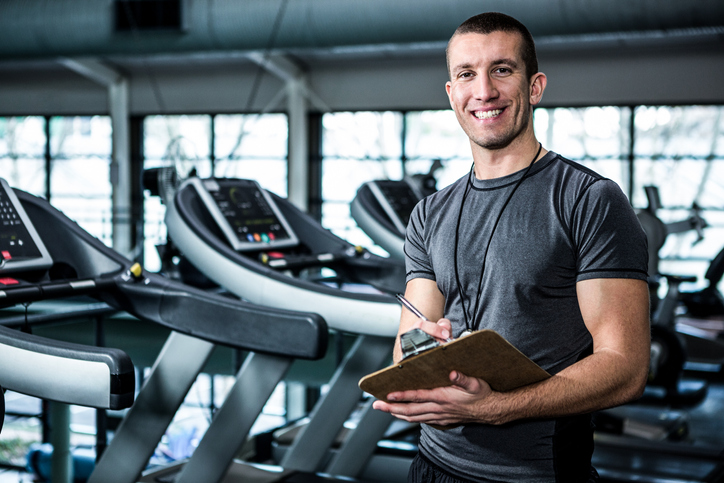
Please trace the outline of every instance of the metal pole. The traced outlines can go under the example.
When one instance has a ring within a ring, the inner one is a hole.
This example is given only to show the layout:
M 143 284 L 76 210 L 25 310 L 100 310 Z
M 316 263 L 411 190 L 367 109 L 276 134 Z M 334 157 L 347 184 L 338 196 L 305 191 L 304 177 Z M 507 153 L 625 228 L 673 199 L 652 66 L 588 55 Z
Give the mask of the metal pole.
M 73 483 L 73 477 L 72 457 L 70 449 L 70 406 L 64 403 L 52 402 L 49 404 L 50 410 L 50 442 L 53 448 L 51 460 L 51 481 L 54 483 Z

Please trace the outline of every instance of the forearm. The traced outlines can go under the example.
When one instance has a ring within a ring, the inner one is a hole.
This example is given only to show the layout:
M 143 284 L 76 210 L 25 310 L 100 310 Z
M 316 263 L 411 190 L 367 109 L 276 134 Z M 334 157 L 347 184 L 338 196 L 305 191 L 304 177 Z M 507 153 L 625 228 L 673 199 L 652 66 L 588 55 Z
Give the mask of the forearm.
M 435 281 L 421 278 L 409 281 L 406 286 L 405 297 L 423 314 L 432 322 L 423 327 L 422 320 L 406 309 L 402 310 L 399 329 L 394 343 L 393 354 L 393 359 L 396 364 L 402 359 L 402 353 L 400 345 L 400 336 L 404 333 L 415 327 L 419 327 L 434 336 L 440 339 L 446 339 L 449 335 L 449 330 L 447 334 L 443 336 L 441 327 L 436 327 L 436 322 L 443 317 L 444 298 L 438 289 Z M 449 323 L 445 328 L 449 329 Z
M 648 372 L 648 364 L 640 361 L 636 363 L 611 350 L 604 349 L 574 364 L 548 379 L 539 383 L 523 387 L 506 393 L 494 392 L 480 403 L 479 419 L 483 422 L 499 424 L 521 419 L 540 418 L 549 418 L 586 413 L 626 403 L 639 397 L 643 390 Z

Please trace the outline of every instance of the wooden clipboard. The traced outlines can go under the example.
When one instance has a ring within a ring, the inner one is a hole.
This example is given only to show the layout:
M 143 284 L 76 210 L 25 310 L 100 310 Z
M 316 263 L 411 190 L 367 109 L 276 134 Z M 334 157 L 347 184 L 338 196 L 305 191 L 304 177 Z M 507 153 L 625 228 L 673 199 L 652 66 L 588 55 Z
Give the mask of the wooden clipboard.
M 399 363 L 365 376 L 359 382 L 359 388 L 379 399 L 386 401 L 386 397 L 390 392 L 418 389 L 429 389 L 452 385 L 449 379 L 450 372 L 455 370 L 467 375 L 485 380 L 493 390 L 503 392 L 546 379 L 551 375 L 531 360 L 496 332 L 492 330 L 484 329 L 439 346 L 417 355 L 408 357 Z

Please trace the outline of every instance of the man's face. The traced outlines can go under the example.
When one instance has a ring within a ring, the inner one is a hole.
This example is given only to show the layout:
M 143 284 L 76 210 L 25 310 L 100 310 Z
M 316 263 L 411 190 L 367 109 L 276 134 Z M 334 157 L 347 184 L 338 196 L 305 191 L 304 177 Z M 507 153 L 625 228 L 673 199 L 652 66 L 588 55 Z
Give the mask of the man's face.
M 452 107 L 462 128 L 474 144 L 486 149 L 499 149 L 507 146 L 527 129 L 531 129 L 531 102 L 537 103 L 540 99 L 533 98 L 520 51 L 521 37 L 516 33 L 499 31 L 488 34 L 467 33 L 455 36 L 449 44 L 448 57 L 451 80 L 446 83 L 446 90 Z

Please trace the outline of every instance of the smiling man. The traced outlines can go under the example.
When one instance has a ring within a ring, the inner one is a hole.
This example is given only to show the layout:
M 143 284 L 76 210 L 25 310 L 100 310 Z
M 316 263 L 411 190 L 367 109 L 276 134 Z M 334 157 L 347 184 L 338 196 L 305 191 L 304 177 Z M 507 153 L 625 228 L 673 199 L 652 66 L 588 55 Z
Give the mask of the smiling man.
M 399 334 L 418 327 L 442 341 L 469 331 L 492 328 L 554 376 L 545 381 L 505 393 L 493 392 L 486 382 L 452 371 L 450 388 L 390 393 L 389 402 L 375 401 L 375 407 L 405 420 L 423 423 L 419 452 L 410 469 L 409 481 L 587 482 L 599 480 L 591 461 L 593 443 L 590 413 L 639 398 L 646 381 L 650 351 L 646 238 L 626 197 L 615 183 L 545 148 L 537 141 L 533 128 L 533 107 L 540 102 L 548 79 L 538 70 L 534 42 L 528 30 L 517 20 L 499 13 L 485 13 L 464 21 L 451 38 L 447 50 L 449 76 L 446 91 L 459 123 L 469 138 L 474 162 L 470 173 L 448 187 L 422 200 L 411 215 L 405 244 L 407 279 L 405 296 L 432 322 L 426 322 L 403 310 Z M 395 344 L 395 360 L 402 358 L 398 337 Z

